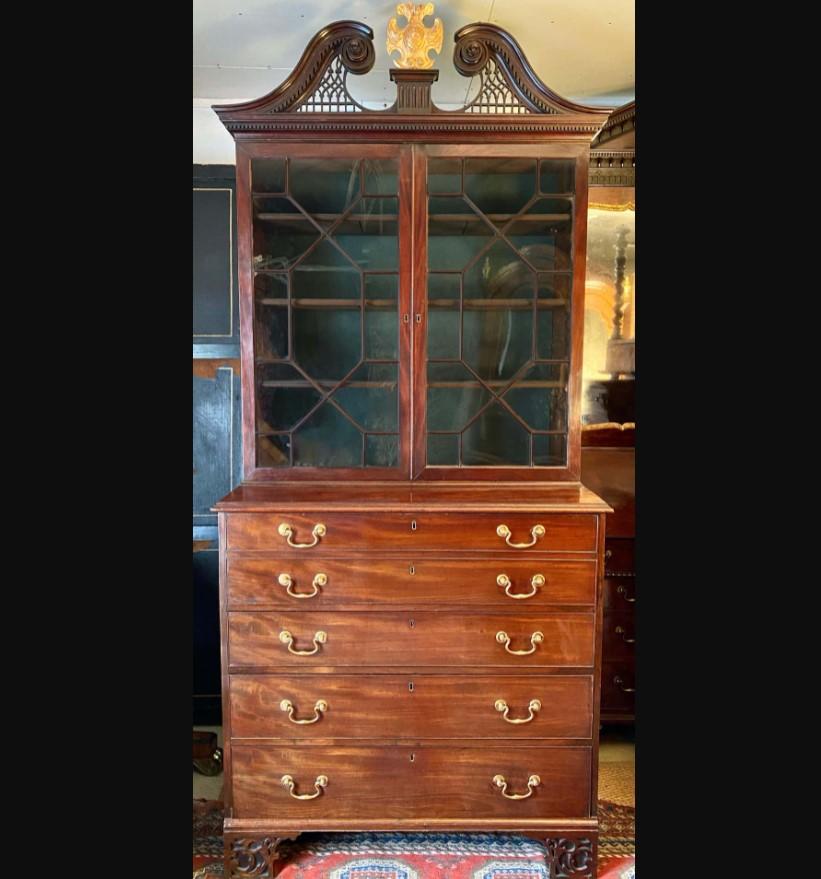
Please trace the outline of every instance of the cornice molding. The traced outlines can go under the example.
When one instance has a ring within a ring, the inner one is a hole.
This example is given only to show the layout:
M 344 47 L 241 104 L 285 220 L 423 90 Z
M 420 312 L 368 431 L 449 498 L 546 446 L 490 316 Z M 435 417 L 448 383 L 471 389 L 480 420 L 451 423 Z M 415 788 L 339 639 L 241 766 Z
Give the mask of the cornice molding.
M 441 109 L 431 103 L 428 91 L 416 84 L 399 88 L 397 101 L 385 110 L 369 110 L 351 97 L 344 83 L 348 73 L 361 75 L 372 69 L 374 61 L 373 32 L 367 25 L 353 21 L 339 21 L 320 30 L 309 43 L 296 67 L 285 81 L 263 97 L 248 102 L 212 107 L 230 133 L 243 137 L 270 133 L 289 134 L 374 132 L 411 139 L 440 134 L 477 134 L 496 132 L 527 135 L 552 134 L 589 142 L 605 123 L 611 110 L 574 104 L 551 91 L 536 74 L 513 36 L 493 24 L 473 23 L 455 33 L 454 65 L 465 76 L 479 75 L 484 89 L 487 75 L 493 77 L 492 89 L 497 96 L 481 105 L 475 99 L 456 111 Z

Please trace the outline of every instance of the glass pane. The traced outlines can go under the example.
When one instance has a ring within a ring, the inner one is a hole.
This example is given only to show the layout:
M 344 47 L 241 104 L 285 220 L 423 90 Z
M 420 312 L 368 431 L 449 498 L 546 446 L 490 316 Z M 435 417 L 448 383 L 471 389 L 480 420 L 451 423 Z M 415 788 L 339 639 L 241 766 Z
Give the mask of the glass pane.
M 427 436 L 427 464 L 433 466 L 451 465 L 456 467 L 459 463 L 459 434 L 435 434 Z
M 256 401 L 257 407 L 257 432 L 262 433 L 281 432 L 291 430 L 321 399 L 321 395 L 313 384 L 291 365 L 284 364 L 259 364 L 256 369 L 257 383 Z
M 336 247 L 325 238 L 309 252 L 294 268 L 292 275 L 292 296 L 296 301 L 303 298 L 336 300 L 341 299 L 352 299 L 359 300 L 361 295 L 361 274 L 358 268 Z
M 457 158 L 430 158 L 428 166 L 428 192 L 432 194 L 461 194 L 462 188 L 461 174 L 462 160 Z
M 429 269 L 433 271 L 460 271 L 471 264 L 493 240 L 493 228 L 485 221 L 460 197 L 429 198 L 428 243 L 428 253 Z
M 573 197 L 575 160 L 514 157 L 429 159 L 428 171 L 429 215 L 427 333 L 428 380 L 427 401 L 427 464 L 431 466 L 554 466 L 566 460 L 567 388 L 571 325 Z
M 286 162 L 284 158 L 260 159 L 253 159 L 251 163 L 251 187 L 254 192 L 263 193 L 285 193 L 285 166 Z
M 366 364 L 359 367 L 349 379 L 333 394 L 333 398 L 358 425 L 367 431 L 386 432 L 395 432 L 398 428 L 398 366 L 394 364 Z
M 533 367 L 506 392 L 503 398 L 508 404 L 527 424 L 532 430 L 547 431 L 566 430 L 566 375 L 567 367 L 563 364 L 540 364 Z
M 542 270 L 566 270 L 570 268 L 572 249 L 572 204 L 569 199 L 540 199 L 505 227 L 505 233 L 508 239 L 534 268 Z
M 449 303 L 445 306 L 429 304 L 427 333 L 428 357 L 432 359 L 449 359 L 458 360 L 460 356 L 460 319 L 459 302 Z
M 460 431 L 466 424 L 492 396 L 486 387 L 479 381 L 462 364 L 436 363 L 428 363 L 427 411 L 427 431 Z
M 356 160 L 341 160 L 325 158 L 298 159 L 292 157 L 289 161 L 289 193 L 302 208 L 326 226 L 334 222 L 340 214 L 353 204 L 360 195 L 360 162 Z
M 567 438 L 565 434 L 554 434 L 552 435 L 534 435 L 533 441 L 534 466 L 565 466 L 567 461 Z
M 530 434 L 512 415 L 499 404 L 493 403 L 464 433 L 462 439 L 462 459 L 464 464 L 470 466 L 493 466 L 514 465 L 527 466 L 530 462 Z
M 440 274 L 428 273 L 428 298 L 429 304 L 440 299 L 459 299 L 461 287 L 461 273 L 445 274 Z
M 362 168 L 364 180 L 364 195 L 398 195 L 398 177 L 396 164 L 393 160 L 367 159 L 362 161 Z
M 552 300 L 557 303 L 563 303 L 569 306 L 572 290 L 572 276 L 567 273 L 562 274 L 537 274 L 537 296 L 541 301 Z
M 288 358 L 288 304 L 287 275 L 272 274 L 268 275 L 257 274 L 254 279 L 255 295 L 255 316 L 256 322 L 254 335 L 255 357 L 261 360 L 284 359 Z
M 375 270 L 398 270 L 398 200 L 394 198 L 365 198 L 358 202 L 351 212 L 331 231 L 331 235 L 344 252 L 357 264 L 364 269 Z
M 258 270 L 285 270 L 297 260 L 319 239 L 320 233 L 310 219 L 300 212 L 294 203 L 285 198 L 254 198 L 254 268 Z
M 398 435 L 370 435 L 366 437 L 365 454 L 365 466 L 394 467 L 398 466 L 399 450 Z
M 395 360 L 398 356 L 398 316 L 395 309 L 391 310 L 384 308 L 372 308 L 368 307 L 365 311 L 365 347 L 364 356 L 366 360 Z
M 253 200 L 254 252 L 257 464 L 261 467 L 305 466 L 318 467 L 399 466 L 398 407 L 399 299 L 398 268 L 398 163 L 392 159 L 292 158 L 254 161 L 252 172 L 256 196 Z
M 365 294 L 365 345 L 364 356 L 366 360 L 396 360 L 398 356 L 398 331 L 399 327 L 398 308 L 398 275 L 373 275 L 369 274 L 364 276 Z
M 255 350 L 255 357 L 259 360 L 279 360 L 288 358 L 288 307 L 269 307 L 258 302 L 256 308 L 256 317 L 257 329 L 254 336 Z
M 353 307 L 347 309 L 323 307 L 294 307 L 292 311 L 293 333 L 293 356 L 296 363 L 321 384 L 331 387 L 351 371 L 362 358 L 361 337 L 361 314 L 358 303 L 353 303 Z
M 540 161 L 540 191 L 545 194 L 560 193 L 572 193 L 575 189 L 575 161 L 571 159 L 549 159 Z
M 497 309 L 493 308 L 471 309 L 466 299 L 463 317 L 463 350 L 462 359 L 493 389 L 498 391 L 532 359 L 532 340 L 533 312 L 532 307 L 524 309 L 518 308 Z
M 330 467 L 362 467 L 363 435 L 348 419 L 327 401 L 299 428 L 293 434 L 293 466 Z
M 282 467 L 290 465 L 290 455 L 291 439 L 289 434 L 271 436 L 257 436 L 257 447 L 256 462 L 258 467 Z
M 538 359 L 551 360 L 568 359 L 570 354 L 570 319 L 569 306 L 543 306 L 540 301 L 537 316 L 536 341 L 536 355 Z
M 518 213 L 536 193 L 536 160 L 523 158 L 485 158 L 483 159 L 466 159 L 464 171 L 465 193 L 478 208 L 482 212 L 496 223 L 502 223 L 512 214 Z

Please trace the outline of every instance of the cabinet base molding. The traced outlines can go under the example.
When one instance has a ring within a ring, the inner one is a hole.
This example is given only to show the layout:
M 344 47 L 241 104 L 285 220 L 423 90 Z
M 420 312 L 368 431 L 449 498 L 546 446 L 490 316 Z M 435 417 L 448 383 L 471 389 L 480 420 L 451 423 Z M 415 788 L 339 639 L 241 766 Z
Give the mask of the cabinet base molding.
M 595 821 L 581 820 L 573 822 L 523 822 L 505 822 L 511 825 L 505 832 L 518 832 L 545 845 L 545 857 L 551 879 L 596 879 L 596 867 L 598 831 Z M 284 866 L 280 849 L 283 842 L 296 839 L 300 834 L 299 830 L 265 829 L 258 820 L 244 822 L 228 819 L 225 823 L 224 839 L 225 879 L 241 879 L 245 877 L 258 877 L 262 879 L 274 879 Z M 464 822 L 457 825 L 443 820 L 438 822 L 424 821 L 388 825 L 371 822 L 376 826 L 366 829 L 361 821 L 350 823 L 361 831 L 368 829 L 389 832 L 455 832 L 488 832 L 489 828 L 481 822 Z M 351 828 L 335 825 L 334 830 L 346 833 Z M 494 822 L 493 831 L 504 831 L 499 822 Z M 310 831 L 319 831 L 327 828 L 314 827 Z M 244 824 L 247 829 L 238 829 Z

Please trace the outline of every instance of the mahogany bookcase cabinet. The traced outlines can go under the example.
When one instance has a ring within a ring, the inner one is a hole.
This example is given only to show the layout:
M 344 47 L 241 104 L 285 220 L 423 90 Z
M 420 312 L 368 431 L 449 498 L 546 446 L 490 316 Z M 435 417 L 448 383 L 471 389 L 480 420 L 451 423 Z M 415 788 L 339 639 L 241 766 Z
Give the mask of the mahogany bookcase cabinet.
M 361 23 L 343 20 L 319 31 L 286 81 L 258 101 L 214 108 L 236 142 L 244 482 L 215 506 L 219 515 L 223 697 L 225 739 L 226 875 L 276 876 L 281 842 L 306 831 L 496 831 L 529 833 L 544 842 L 552 877 L 595 877 L 597 776 L 605 502 L 580 484 L 580 398 L 589 146 L 609 112 L 564 101 L 541 83 L 512 36 L 490 24 L 471 24 L 455 33 L 454 66 L 473 80 L 475 95 L 459 112 L 441 111 L 430 98 L 438 70 L 391 70 L 397 101 L 382 112 L 365 108 L 348 92 L 348 74 L 366 74 L 374 64 L 373 32 Z

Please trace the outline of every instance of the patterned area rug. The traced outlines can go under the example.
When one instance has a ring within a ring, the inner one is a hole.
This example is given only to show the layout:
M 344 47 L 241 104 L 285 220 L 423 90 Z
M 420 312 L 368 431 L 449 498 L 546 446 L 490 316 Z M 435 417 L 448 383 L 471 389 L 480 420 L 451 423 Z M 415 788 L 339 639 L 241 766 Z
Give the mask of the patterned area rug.
M 544 855 L 544 848 L 537 842 L 522 836 L 497 834 L 340 834 L 304 834 L 294 841 L 282 844 L 283 864 L 278 879 L 551 879 Z M 630 806 L 599 801 L 600 832 L 598 866 L 599 879 L 635 879 L 634 809 Z M 222 810 L 219 801 L 194 801 L 194 879 L 223 879 L 221 824 Z
M 635 803 L 635 763 L 631 761 L 610 761 L 600 763 L 599 782 L 599 799 L 612 803 L 633 807 Z

